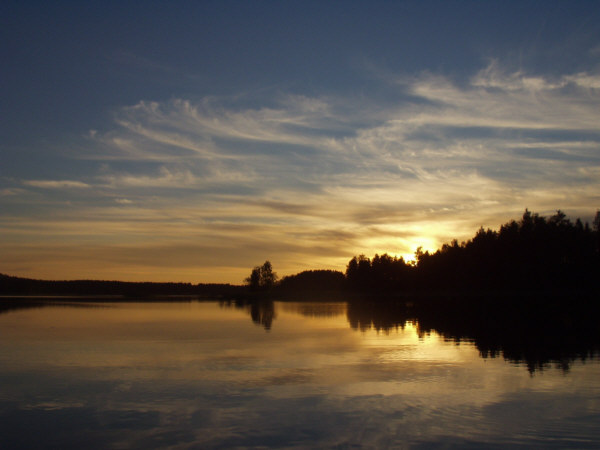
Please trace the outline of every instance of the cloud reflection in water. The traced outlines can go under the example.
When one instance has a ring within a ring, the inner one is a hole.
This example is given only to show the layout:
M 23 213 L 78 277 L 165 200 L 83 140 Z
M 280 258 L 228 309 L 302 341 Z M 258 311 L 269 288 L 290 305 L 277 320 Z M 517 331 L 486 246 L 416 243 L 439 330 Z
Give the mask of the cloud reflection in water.
M 13 311 L 0 315 L 3 339 L 0 344 L 0 437 L 3 448 L 58 446 L 137 447 L 211 448 L 264 446 L 271 447 L 323 447 L 361 445 L 367 447 L 417 447 L 421 445 L 561 445 L 577 443 L 579 448 L 598 444 L 600 435 L 596 428 L 600 405 L 594 393 L 600 388 L 600 365 L 595 361 L 585 365 L 574 363 L 568 376 L 559 371 L 545 371 L 532 376 L 522 367 L 515 367 L 501 359 L 482 359 L 472 343 L 454 344 L 434 332 L 420 338 L 414 325 L 384 331 L 371 328 L 362 331 L 350 329 L 345 304 L 319 305 L 274 303 L 275 318 L 268 333 L 250 321 L 245 308 L 224 308 L 216 303 L 190 303 L 117 304 L 101 309 L 59 307 Z

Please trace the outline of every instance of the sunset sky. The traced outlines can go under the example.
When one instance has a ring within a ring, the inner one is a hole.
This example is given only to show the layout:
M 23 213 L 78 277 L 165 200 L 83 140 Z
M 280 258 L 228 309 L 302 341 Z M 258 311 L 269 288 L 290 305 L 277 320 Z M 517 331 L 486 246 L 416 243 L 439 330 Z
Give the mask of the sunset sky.
M 560 208 L 570 217 L 591 221 L 600 204 L 600 1 L 327 2 L 296 1 L 114 2 L 3 2 L 0 9 L 0 273 L 47 279 L 101 279 L 241 283 L 253 267 L 269 259 L 280 276 L 311 269 L 343 269 L 352 255 L 384 253 L 408 257 L 419 246 L 432 251 L 451 239 L 466 240 L 481 226 L 493 228 L 521 216 L 525 208 L 547 216 Z

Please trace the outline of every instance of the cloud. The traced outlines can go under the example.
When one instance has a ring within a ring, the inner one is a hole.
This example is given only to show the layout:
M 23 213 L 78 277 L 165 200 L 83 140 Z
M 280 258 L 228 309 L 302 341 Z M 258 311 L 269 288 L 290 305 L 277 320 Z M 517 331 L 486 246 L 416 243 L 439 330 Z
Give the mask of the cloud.
M 492 60 L 488 66 L 477 73 L 471 80 L 471 85 L 476 87 L 491 88 L 496 88 L 502 91 L 518 91 L 534 93 L 544 91 L 553 91 L 561 89 L 571 85 L 585 89 L 596 89 L 600 88 L 600 75 L 583 72 L 575 74 L 568 74 L 550 79 L 543 76 L 532 76 L 520 71 L 510 73 L 500 66 L 497 60 Z
M 564 77 L 566 78 L 564 79 L 578 86 L 589 89 L 600 89 L 600 75 L 591 75 L 584 72 L 578 74 Z
M 46 189 L 86 189 L 92 187 L 88 184 L 80 181 L 64 180 L 24 180 L 23 184 L 34 187 Z
M 148 175 L 117 174 L 102 176 L 101 180 L 111 187 L 118 188 L 130 187 L 137 188 L 141 187 L 146 188 L 150 187 L 155 188 L 183 188 L 193 186 L 198 183 L 198 179 L 188 170 L 173 170 L 163 166 L 160 169 L 158 174 Z
M 20 195 L 25 193 L 25 190 L 18 188 L 6 188 L 4 189 L 0 189 L 0 196 L 15 196 Z
M 171 158 L 173 150 L 188 150 L 188 155 L 208 159 L 228 159 L 235 155 L 236 159 L 242 156 L 230 147 L 216 145 L 215 141 L 221 139 L 231 141 L 273 143 L 289 145 L 312 146 L 320 140 L 312 135 L 328 129 L 324 127 L 332 117 L 328 110 L 328 105 L 321 100 L 295 96 L 287 96 L 282 98 L 278 107 L 266 107 L 238 111 L 215 105 L 213 99 L 206 99 L 196 105 L 187 100 L 177 99 L 164 104 L 143 101 L 133 106 L 122 109 L 116 118 L 116 122 L 128 135 L 129 139 L 124 139 L 120 133 L 108 133 L 105 142 L 117 146 L 126 153 L 139 155 L 140 147 L 134 144 L 140 140 L 155 146 L 159 146 L 164 150 L 171 149 L 163 155 Z
M 472 236 L 479 226 L 495 227 L 528 209 L 547 214 L 560 207 L 570 215 L 589 219 L 600 203 L 600 131 L 600 75 L 588 72 L 550 76 L 507 70 L 496 60 L 460 84 L 440 75 L 424 74 L 385 87 L 405 95 L 403 102 L 379 104 L 362 97 L 280 95 L 249 106 L 231 99 L 207 98 L 194 102 L 182 98 L 166 102 L 141 102 L 118 111 L 114 130 L 92 133 L 86 139 L 88 150 L 79 156 L 103 162 L 100 171 L 81 175 L 82 181 L 24 180 L 23 185 L 47 189 L 79 190 L 89 201 L 79 203 L 89 224 L 82 228 L 82 217 L 63 209 L 52 214 L 65 216 L 56 227 L 46 220 L 40 222 L 50 234 L 70 230 L 82 239 L 87 234 L 96 243 L 140 242 L 132 254 L 150 248 L 154 261 L 192 273 L 192 267 L 218 267 L 236 282 L 243 277 L 241 266 L 270 258 L 282 274 L 305 268 L 342 268 L 351 254 L 385 252 L 408 255 L 419 245 L 432 250 L 455 237 L 461 240 Z M 11 228 L 14 237 L 36 227 L 37 216 L 23 229 Z M 151 255 L 130 262 L 143 265 Z M 67 225 L 72 220 L 78 225 L 79 233 Z M 125 251 L 106 248 L 125 258 Z M 209 279 L 222 279 L 215 269 Z M 197 248 L 178 242 L 194 242 Z M 9 185 L 3 192 L 16 192 Z M 168 258 L 157 257 L 162 251 Z
M 168 167 L 163 165 L 154 173 L 135 174 L 124 172 L 101 175 L 97 177 L 99 181 L 103 186 L 117 189 L 130 188 L 148 188 L 159 189 L 163 188 L 182 189 L 198 189 L 211 185 L 221 185 L 229 183 L 247 183 L 254 180 L 253 174 L 232 170 L 223 170 L 215 166 L 209 172 L 194 174 L 192 170 L 188 168 L 174 167 Z M 202 172 L 202 170 L 196 167 L 196 171 Z

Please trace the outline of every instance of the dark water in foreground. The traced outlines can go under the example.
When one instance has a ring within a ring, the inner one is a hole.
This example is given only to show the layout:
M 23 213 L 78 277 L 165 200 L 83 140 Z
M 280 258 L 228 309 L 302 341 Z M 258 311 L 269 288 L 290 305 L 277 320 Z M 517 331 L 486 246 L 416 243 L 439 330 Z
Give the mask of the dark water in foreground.
M 484 358 L 474 342 L 453 342 L 430 330 L 424 334 L 415 321 L 379 331 L 363 323 L 358 328 L 344 303 L 276 303 L 264 308 L 226 306 L 215 302 L 184 302 L 176 303 L 79 303 L 6 310 L 0 316 L 0 448 L 412 448 L 447 447 L 466 448 L 523 447 L 600 448 L 600 366 L 598 358 L 574 359 L 566 370 L 551 364 L 542 370 L 530 371 L 527 364 L 501 357 Z

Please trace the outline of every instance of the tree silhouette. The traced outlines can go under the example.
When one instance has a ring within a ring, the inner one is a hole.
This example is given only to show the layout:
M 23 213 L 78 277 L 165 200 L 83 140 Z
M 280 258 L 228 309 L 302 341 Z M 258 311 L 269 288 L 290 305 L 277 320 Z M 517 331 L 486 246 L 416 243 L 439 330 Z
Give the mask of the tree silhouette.
M 351 259 L 346 268 L 346 278 L 350 287 L 354 289 L 365 290 L 389 291 L 403 287 L 407 287 L 408 283 L 409 273 L 411 266 L 407 264 L 402 257 L 399 258 L 391 256 L 386 253 L 380 256 L 377 253 L 372 260 L 364 255 L 360 255 Z
M 573 224 L 560 209 L 553 215 L 547 218 L 526 209 L 519 221 L 511 221 L 501 226 L 498 231 L 480 228 L 472 239 L 460 244 L 455 240 L 433 253 L 417 248 L 415 255 L 416 263 L 413 267 L 387 255 L 376 256 L 371 260 L 363 255 L 352 258 L 347 265 L 346 276 L 349 287 L 372 293 L 413 290 L 445 292 L 450 289 L 461 291 L 552 291 L 570 289 L 590 290 L 597 286 L 596 280 L 600 271 L 600 212 L 596 213 L 592 229 L 578 218 Z
M 269 289 L 274 285 L 277 280 L 277 274 L 273 271 L 271 262 L 267 260 L 261 268 L 260 275 L 260 285 L 262 288 Z
M 600 210 L 597 210 L 595 217 L 593 221 L 593 228 L 596 235 L 596 253 L 599 254 L 600 252 Z
M 267 290 L 274 286 L 274 285 L 277 280 L 277 274 L 273 271 L 271 262 L 267 260 L 262 266 L 258 266 L 254 267 L 249 277 L 246 278 L 245 281 L 248 286 L 251 290 Z
M 336 291 L 340 292 L 343 288 L 346 280 L 342 272 L 330 270 L 308 270 L 296 274 L 283 277 L 278 284 L 278 292 L 287 294 L 292 293 L 304 293 L 311 292 L 311 295 L 325 291 Z

